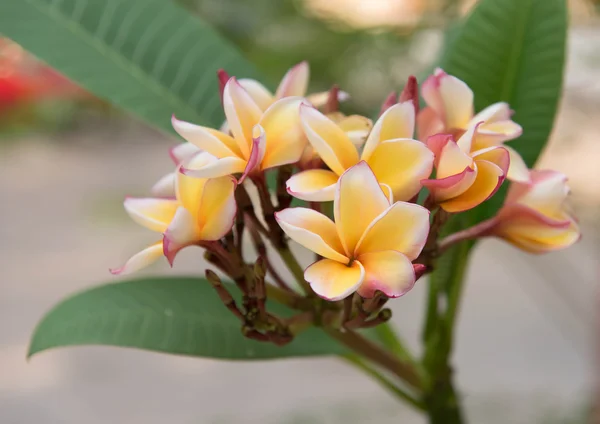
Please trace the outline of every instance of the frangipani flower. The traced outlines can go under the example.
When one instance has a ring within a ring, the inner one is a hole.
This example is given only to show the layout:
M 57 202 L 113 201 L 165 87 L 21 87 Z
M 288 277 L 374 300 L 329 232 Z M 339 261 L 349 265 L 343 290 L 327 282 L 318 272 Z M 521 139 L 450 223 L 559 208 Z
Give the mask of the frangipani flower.
M 318 295 L 329 300 L 341 300 L 356 291 L 363 297 L 372 297 L 375 291 L 379 290 L 390 297 L 399 297 L 411 289 L 415 282 L 415 271 L 411 262 L 418 257 L 426 241 L 429 230 L 429 210 L 415 204 L 402 202 L 392 203 L 382 189 L 373 172 L 366 162 L 362 161 L 344 172 L 335 186 L 334 212 L 335 222 L 322 214 L 308 208 L 288 208 L 275 214 L 278 223 L 289 237 L 324 258 L 311 265 L 305 270 L 304 277 Z
M 470 153 L 474 135 L 477 130 L 477 124 L 463 134 L 456 143 L 451 135 L 440 134 L 430 137 L 427 141 L 427 145 L 435 154 L 436 178 L 421 181 L 423 185 L 428 188 L 433 199 L 443 209 L 448 212 L 460 212 L 473 208 L 489 198 L 497 191 L 504 179 L 509 166 L 510 160 L 507 150 L 502 147 L 490 147 Z
M 508 192 L 504 205 L 496 217 L 491 233 L 504 239 L 519 248 L 532 253 L 542 253 L 568 247 L 580 239 L 580 231 L 578 223 L 565 207 L 566 198 L 569 192 L 566 176 L 556 171 L 531 171 L 531 183 L 513 183 Z
M 433 154 L 424 144 L 411 138 L 414 130 L 414 108 L 412 102 L 408 101 L 391 107 L 378 119 L 368 137 L 361 155 L 349 137 L 340 126 L 317 110 L 306 105 L 300 106 L 300 117 L 306 135 L 310 143 L 330 170 L 317 169 L 300 172 L 287 181 L 287 192 L 298 198 L 309 201 L 333 201 L 338 179 L 345 171 L 362 160 L 367 162 L 372 169 L 380 183 L 388 185 L 395 199 L 408 200 L 418 193 L 421 187 L 420 181 L 430 175 L 433 163 Z
M 198 178 L 213 178 L 231 174 L 241 173 L 240 182 L 250 174 L 286 164 L 297 162 L 302 154 L 306 143 L 299 121 L 298 109 L 304 99 L 300 97 L 286 97 L 277 101 L 263 111 L 235 78 L 231 78 L 224 87 L 223 96 L 223 105 L 228 124 L 232 135 L 209 128 L 199 126 L 173 118 L 172 123 L 175 130 L 185 139 L 203 151 L 211 154 L 214 160 L 206 161 L 202 167 L 191 168 L 186 162 L 180 171 Z
M 307 95 L 310 73 L 309 65 L 305 60 L 291 68 L 284 76 L 274 94 L 273 94 L 259 82 L 253 79 L 239 79 L 239 83 L 248 93 L 259 107 L 264 111 L 276 101 L 286 97 L 305 97 L 310 103 L 316 107 L 322 106 L 328 101 L 329 92 L 323 92 Z M 348 99 L 348 94 L 340 90 L 337 98 L 341 101 Z
M 528 168 L 518 152 L 502 143 L 519 137 L 522 133 L 522 128 L 518 124 L 511 120 L 512 111 L 507 103 L 501 102 L 492 104 L 474 116 L 473 92 L 464 82 L 438 68 L 422 85 L 422 95 L 427 105 L 419 114 L 417 119 L 419 139 L 424 140 L 433 135 L 440 133 L 449 133 L 455 135 L 457 139 L 463 132 L 480 124 L 475 135 L 471 148 L 471 152 L 494 146 L 502 146 L 510 153 L 510 167 L 507 177 L 514 181 L 528 181 L 529 175 Z
M 236 205 L 234 197 L 235 181 L 230 176 L 213 179 L 192 178 L 177 172 L 175 188 L 176 199 L 160 198 L 127 198 L 124 203 L 125 209 L 135 222 L 157 233 L 163 234 L 161 239 L 133 256 L 121 268 L 110 270 L 114 274 L 127 274 L 146 267 L 164 255 L 171 265 L 178 251 L 187 246 L 207 241 L 219 240 L 231 230 L 236 214 Z M 208 154 L 202 153 L 193 158 L 192 165 L 200 166 L 209 159 Z

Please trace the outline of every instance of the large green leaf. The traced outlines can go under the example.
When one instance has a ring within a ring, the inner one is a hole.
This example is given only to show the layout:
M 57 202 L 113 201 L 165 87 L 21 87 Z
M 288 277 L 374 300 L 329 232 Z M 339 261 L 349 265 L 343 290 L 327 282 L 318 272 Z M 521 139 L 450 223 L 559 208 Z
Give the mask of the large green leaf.
M 205 124 L 217 125 L 223 120 L 215 71 L 219 68 L 226 68 L 230 73 L 248 76 L 254 72 L 251 66 L 232 45 L 223 39 L 208 26 L 168 0 L 3 0 L 0 4 L 0 32 L 15 41 L 53 67 L 96 95 L 133 113 L 164 130 L 171 131 L 170 118 L 173 113 L 183 119 Z
M 75 295 L 59 304 L 45 316 L 34 332 L 29 351 L 29 355 L 56 347 L 78 345 L 109 345 L 135 348 L 186 355 L 227 359 L 262 359 L 349 353 L 349 352 L 319 329 L 312 328 L 302 333 L 288 345 L 281 347 L 248 339 L 242 336 L 240 329 L 241 324 L 222 303 L 214 290 L 206 280 L 198 278 L 171 277 L 139 279 L 100 286 Z M 268 304 L 269 311 L 289 317 L 291 310 L 276 304 Z
M 440 64 L 448 72 L 465 81 L 475 92 L 475 107 L 477 111 L 495 102 L 507 101 L 515 112 L 513 119 L 523 127 L 523 134 L 519 139 L 508 143 L 520 152 L 528 166 L 533 166 L 549 137 L 554 121 L 562 88 L 567 24 L 567 13 L 565 0 L 481 0 L 462 25 L 452 31 L 451 40 Z M 473 220 L 478 220 L 495 212 L 503 200 L 504 192 L 500 193 L 474 211 Z
M 567 22 L 566 0 L 481 0 L 472 12 L 461 25 L 453 29 L 448 45 L 440 64 L 445 70 L 466 82 L 474 90 L 476 110 L 480 110 L 494 102 L 507 101 L 515 112 L 513 119 L 523 126 L 523 134 L 519 139 L 508 143 L 520 152 L 528 165 L 533 165 L 547 141 L 552 128 L 562 88 Z M 449 324 L 453 324 L 469 252 L 474 243 L 469 242 L 452 248 L 439 259 L 431 280 L 433 289 L 446 295 L 449 305 L 446 315 Z M 455 216 L 447 226 L 446 231 L 458 231 L 494 214 L 503 201 L 507 183 L 504 188 L 491 199 L 472 211 Z M 429 327 L 426 336 L 434 334 Z

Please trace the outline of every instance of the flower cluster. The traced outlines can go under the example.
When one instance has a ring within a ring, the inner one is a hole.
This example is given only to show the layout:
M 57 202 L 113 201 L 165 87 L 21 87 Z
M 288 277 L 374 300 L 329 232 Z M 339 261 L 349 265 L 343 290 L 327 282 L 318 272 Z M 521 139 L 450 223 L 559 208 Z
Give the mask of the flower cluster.
M 362 300 L 370 298 L 372 311 L 379 300 L 401 296 L 411 289 L 417 279 L 434 266 L 434 258 L 447 247 L 462 240 L 488 236 L 497 236 L 526 251 L 539 253 L 569 246 L 580 238 L 578 225 L 564 204 L 568 192 L 565 176 L 554 171 L 530 171 L 517 151 L 504 143 L 521 136 L 522 129 L 511 117 L 509 105 L 500 101 L 475 114 L 471 89 L 463 82 L 439 69 L 422 83 L 420 91 L 427 107 L 419 108 L 419 87 L 412 76 L 399 97 L 393 92 L 383 104 L 381 114 L 374 123 L 365 117 L 340 113 L 339 104 L 348 97 L 335 86 L 329 92 L 307 95 L 309 68 L 304 62 L 287 72 L 274 95 L 256 80 L 230 78 L 223 70 L 218 73 L 226 122 L 217 130 L 172 118 L 173 128 L 186 142 L 171 150 L 176 170 L 162 178 L 151 190 L 157 198 L 127 198 L 124 207 L 136 222 L 162 235 L 159 240 L 113 271 L 116 275 L 135 271 L 165 256 L 172 265 L 178 251 L 190 245 L 205 247 L 207 260 L 232 279 L 250 299 L 263 298 L 265 274 L 284 290 L 298 294 L 278 273 L 268 257 L 267 241 L 286 263 L 309 298 L 315 294 L 334 303 L 357 293 Z M 512 182 L 504 205 L 496 216 L 471 228 L 438 241 L 440 229 L 449 216 L 475 208 L 495 194 L 506 178 Z M 316 254 L 316 261 L 302 272 L 288 247 L 288 237 Z M 244 234 L 248 235 L 260 259 L 254 264 L 248 264 L 243 255 Z M 208 274 L 224 299 L 230 300 L 215 273 Z M 266 174 L 275 175 L 275 187 L 268 187 Z M 294 197 L 306 207 L 289 207 Z

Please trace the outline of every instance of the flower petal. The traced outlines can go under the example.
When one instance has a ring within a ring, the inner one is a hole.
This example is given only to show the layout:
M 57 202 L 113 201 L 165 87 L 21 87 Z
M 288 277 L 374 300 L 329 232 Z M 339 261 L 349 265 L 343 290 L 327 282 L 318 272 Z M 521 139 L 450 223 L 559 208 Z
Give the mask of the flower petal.
M 248 93 L 261 110 L 265 110 L 274 103 L 275 99 L 272 93 L 263 85 L 259 82 L 253 79 L 239 79 L 238 82 Z
M 571 218 L 561 221 L 552 219 L 536 211 L 522 205 L 515 204 L 503 208 L 498 216 L 498 225 L 494 227 L 493 234 L 504 239 L 519 248 L 532 253 L 543 253 L 568 247 L 578 241 L 581 236 L 578 224 Z
M 161 177 L 157 183 L 155 183 L 151 190 L 152 195 L 158 197 L 175 197 L 175 192 L 176 172 L 171 172 Z
M 225 157 L 227 158 L 217 159 L 207 163 L 200 167 L 190 168 L 185 162 L 180 168 L 180 172 L 187 176 L 195 178 L 216 178 L 243 172 L 247 166 L 247 161 L 236 157 Z
M 185 143 L 180 143 L 169 150 L 169 155 L 175 164 L 175 165 L 179 165 L 183 161 L 190 158 L 203 150 L 199 148 L 196 145 L 189 142 L 183 142 Z
M 179 205 L 179 201 L 172 199 L 148 198 L 130 198 L 125 199 L 124 206 L 127 212 L 134 221 L 150 230 L 162 233 L 166 230 L 169 224 L 172 220 Z
M 343 253 L 342 245 L 337 232 L 335 224 L 326 216 L 308 208 L 288 208 L 274 214 L 279 225 L 290 238 L 308 249 L 324 257 L 339 262 L 346 263 L 350 260 Z
M 334 202 L 334 215 L 338 233 L 347 255 L 352 255 L 358 242 L 372 221 L 376 218 L 390 206 L 389 200 L 381 188 L 372 170 L 366 162 L 362 161 L 342 174 L 337 184 Z
M 127 275 L 142 269 L 150 265 L 163 256 L 163 245 L 162 241 L 159 241 L 132 256 L 124 265 L 118 268 L 110 269 L 110 272 L 114 275 Z
M 357 148 L 363 145 L 373 126 L 373 124 L 371 120 L 365 117 L 358 115 L 351 115 L 346 117 L 342 117 L 337 123 L 338 125 L 346 134 Z
M 288 97 L 279 100 L 267 109 L 260 121 L 260 124 L 264 129 L 266 136 L 266 142 L 264 159 L 262 161 L 261 169 L 266 169 L 291 163 L 297 162 L 300 158 L 307 144 L 307 140 L 304 134 L 300 121 L 299 112 L 299 108 L 304 99 L 300 97 Z
M 559 219 L 564 215 L 563 209 L 563 205 L 569 192 L 569 188 L 567 184 L 567 179 L 564 174 L 554 171 L 530 171 L 531 183 L 527 184 L 519 183 L 513 183 L 510 188 L 505 201 L 506 204 L 517 203 L 527 206 L 542 213 L 547 216 Z
M 252 144 L 253 127 L 259 122 L 262 115 L 262 111 L 249 94 L 248 94 L 234 77 L 229 80 L 225 86 L 223 94 L 223 104 L 225 115 L 231 131 L 242 155 L 247 159 L 249 158 Z
M 442 148 L 438 159 L 437 157 L 437 169 L 436 178 L 441 179 L 458 174 L 464 171 L 465 168 L 469 167 L 473 168 L 473 159 L 459 147 L 457 143 L 451 140 Z
M 474 142 L 475 146 L 473 150 L 501 144 L 506 141 L 512 140 L 518 138 L 522 133 L 522 127 L 516 123 L 510 120 L 502 121 L 491 123 L 483 123 L 479 128 L 475 137 Z
M 528 183 L 531 179 L 529 169 L 520 154 L 516 150 L 509 146 L 503 145 L 504 149 L 508 151 L 510 159 L 510 164 L 507 175 L 508 179 L 514 182 Z
M 335 301 L 343 299 L 356 291 L 361 285 L 364 279 L 365 271 L 362 265 L 359 261 L 354 261 L 350 267 L 346 265 L 330 259 L 323 259 L 311 265 L 305 270 L 304 277 L 315 293 L 321 297 L 331 301 Z
M 396 104 L 387 109 L 376 122 L 365 144 L 361 157 L 362 160 L 368 160 L 380 143 L 387 140 L 403 138 L 412 138 L 414 132 L 415 120 L 415 112 L 412 100 L 407 102 Z
M 198 209 L 203 190 L 208 178 L 198 178 L 187 174 L 187 167 L 185 173 L 181 172 L 177 172 L 175 184 L 175 189 L 176 197 L 182 206 L 195 215 Z M 218 159 L 206 152 L 203 152 L 192 157 L 181 165 L 180 170 L 187 166 L 194 170 L 202 169 L 208 166 L 218 163 Z
M 420 140 L 426 140 L 427 138 L 444 131 L 444 123 L 432 107 L 426 107 L 421 110 L 417 116 L 417 138 Z
M 417 204 L 402 202 L 396 202 L 382 213 L 369 225 L 355 250 L 355 257 L 365 253 L 389 250 L 399 251 L 413 261 L 418 257 L 426 242 L 429 231 L 429 210 Z
M 456 197 L 463 193 L 472 185 L 476 178 L 477 174 L 476 170 L 467 166 L 462 172 L 451 176 L 439 179 L 432 179 L 422 180 L 421 183 L 424 187 L 428 188 L 434 199 L 438 202 L 444 201 Z
M 176 212 L 174 218 L 165 232 L 163 242 L 163 252 L 169 263 L 172 267 L 176 255 L 181 249 L 200 240 L 198 223 L 196 217 L 187 209 L 183 207 L 179 207 Z
M 391 250 L 376 252 L 361 254 L 356 260 L 363 265 L 365 272 L 364 280 L 358 291 L 359 295 L 366 298 L 372 298 L 377 290 L 381 291 L 387 296 L 393 298 L 399 297 L 407 293 L 414 285 L 416 280 L 413 266 L 410 260 L 406 256 L 399 252 Z
M 234 156 L 239 156 L 241 152 L 233 138 L 226 134 L 216 130 L 192 124 L 188 122 L 177 120 L 173 114 L 172 121 L 172 125 L 176 132 L 187 141 L 197 148 L 198 151 L 203 150 L 219 158 Z M 181 153 L 186 154 L 182 159 L 188 158 L 192 155 L 186 155 L 190 152 L 180 151 L 184 148 L 179 147 L 178 156 L 178 160 Z M 174 158 L 176 152 L 172 149 L 171 154 Z M 185 148 L 191 150 L 190 146 Z M 179 159 L 178 164 L 182 161 Z
M 367 162 L 368 162 L 379 181 L 390 186 L 393 192 L 395 200 L 407 201 L 418 193 L 422 186 L 420 180 L 430 177 L 433 165 L 434 155 L 424 144 L 416 140 L 408 139 L 398 139 L 382 142 L 375 150 Z
M 209 179 L 204 188 L 198 211 L 198 218 L 200 229 L 200 238 L 207 241 L 218 240 L 225 236 L 231 229 L 234 223 L 237 207 L 234 196 L 234 192 L 237 185 L 234 179 L 230 177 L 221 177 L 223 178 Z
M 340 175 L 347 169 L 357 163 L 359 159 L 357 150 L 349 138 L 340 127 L 324 115 L 312 107 L 303 104 L 300 107 L 300 119 L 306 135 L 310 143 L 322 159 L 329 167 L 332 171 Z
M 505 175 L 501 169 L 496 165 L 490 162 L 483 160 L 476 160 L 477 171 L 475 181 L 467 190 L 458 196 L 439 204 L 445 211 L 454 213 L 472 209 L 491 197 L 498 189 L 504 180 Z
M 264 130 L 260 125 L 255 125 L 253 132 L 253 139 L 250 156 L 246 164 L 242 175 L 238 181 L 241 184 L 245 179 L 249 175 L 259 170 L 261 162 L 265 155 L 266 137 Z
M 510 158 L 508 150 L 504 147 L 494 146 L 471 153 L 474 160 L 485 160 L 494 164 L 498 166 L 506 176 L 510 165 Z
M 471 119 L 470 124 L 474 125 L 479 122 L 492 123 L 494 122 L 510 120 L 512 112 L 508 103 L 504 102 L 497 102 L 485 108 L 478 113 Z
M 281 99 L 285 97 L 296 96 L 305 97 L 310 76 L 310 70 L 307 62 L 303 61 L 288 70 L 281 81 L 276 91 L 275 95 L 276 99 Z
M 335 185 L 339 179 L 338 175 L 329 170 L 317 169 L 312 169 L 301 172 L 294 175 L 286 182 L 286 188 L 288 193 L 297 198 L 307 201 L 332 201 L 335 196 Z
M 425 101 L 443 120 L 447 129 L 458 128 L 466 128 L 473 115 L 473 92 L 464 82 L 453 76 L 447 74 L 442 70 L 438 68 L 422 85 L 422 95 Z

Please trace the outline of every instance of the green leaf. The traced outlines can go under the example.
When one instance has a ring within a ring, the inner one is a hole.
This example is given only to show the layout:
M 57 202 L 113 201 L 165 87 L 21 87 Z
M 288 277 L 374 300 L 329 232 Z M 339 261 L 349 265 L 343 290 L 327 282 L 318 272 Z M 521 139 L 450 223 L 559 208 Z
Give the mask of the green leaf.
M 29 356 L 51 348 L 78 345 L 107 345 L 136 348 L 184 355 L 239 360 L 310 356 L 349 353 L 346 349 L 330 338 L 320 329 L 312 328 L 300 334 L 288 345 L 281 347 L 248 339 L 242 336 L 240 329 L 241 324 L 223 304 L 210 284 L 205 279 L 180 277 L 138 279 L 99 286 L 75 295 L 59 304 L 44 317 L 34 332 L 29 351 Z M 278 315 L 289 316 L 292 311 L 278 304 L 268 304 L 268 310 Z M 236 288 L 226 284 L 232 294 L 236 292 Z
M 452 29 L 440 66 L 447 72 L 465 81 L 474 90 L 476 112 L 495 102 L 507 101 L 515 112 L 513 119 L 523 126 L 523 134 L 519 139 L 507 143 L 519 151 L 528 165 L 533 165 L 547 141 L 552 128 L 562 88 L 567 24 L 567 14 L 565 0 L 481 0 L 472 12 L 461 25 Z M 451 248 L 438 260 L 430 281 L 430 291 L 445 295 L 447 306 L 442 322 L 436 322 L 437 316 L 427 321 L 425 337 L 429 350 L 445 350 L 450 352 L 453 326 L 455 320 L 469 254 L 474 242 L 464 242 Z M 493 215 L 502 204 L 508 183 L 490 200 L 471 211 L 454 216 L 444 229 L 445 234 L 461 230 Z M 429 299 L 435 305 L 437 294 Z M 440 341 L 435 340 L 441 333 L 445 334 Z
M 452 30 L 451 39 L 440 65 L 444 70 L 466 82 L 475 93 L 475 106 L 476 112 L 497 101 L 507 101 L 515 112 L 513 119 L 523 127 L 523 135 L 517 140 L 507 143 L 520 152 L 528 166 L 532 167 L 547 141 L 553 125 L 562 88 L 567 24 L 567 13 L 565 0 L 482 0 L 461 26 Z M 494 213 L 501 204 L 504 196 L 503 191 L 472 212 L 473 221 L 477 221 Z
M 0 31 L 89 91 L 139 116 L 149 123 L 171 132 L 170 118 L 173 113 L 179 118 L 206 125 L 220 125 L 222 116 L 216 72 L 220 68 L 225 68 L 233 75 L 248 76 L 254 73 L 252 67 L 230 43 L 226 41 L 207 25 L 168 0 L 5 0 L 0 3 Z

